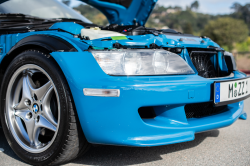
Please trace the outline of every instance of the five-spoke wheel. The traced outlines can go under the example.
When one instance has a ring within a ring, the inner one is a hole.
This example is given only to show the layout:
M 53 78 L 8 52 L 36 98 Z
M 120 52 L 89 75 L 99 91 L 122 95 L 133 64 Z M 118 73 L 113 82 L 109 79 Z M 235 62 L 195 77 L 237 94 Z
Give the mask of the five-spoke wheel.
M 59 106 L 58 94 L 53 82 L 47 73 L 40 67 L 36 65 L 28 64 L 21 67 L 15 72 L 10 81 L 7 91 L 7 98 L 6 103 L 7 109 L 6 113 L 10 126 L 11 131 L 19 145 L 28 151 L 34 153 L 42 152 L 48 148 L 54 139 L 53 139 L 57 132 L 58 124 L 58 120 L 60 113 L 60 107 L 52 107 L 51 104 Z

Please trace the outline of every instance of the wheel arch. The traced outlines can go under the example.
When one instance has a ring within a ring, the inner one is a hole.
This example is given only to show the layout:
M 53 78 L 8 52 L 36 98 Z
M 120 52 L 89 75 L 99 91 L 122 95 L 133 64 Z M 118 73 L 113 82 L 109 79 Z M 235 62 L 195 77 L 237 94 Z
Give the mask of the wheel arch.
M 44 55 L 46 56 L 52 53 L 53 51 L 49 45 L 47 45 L 47 46 L 41 43 L 27 43 L 25 44 L 20 46 L 14 49 L 11 49 L 4 57 L 0 64 L 0 87 L 2 86 L 3 80 L 4 75 L 8 67 L 15 57 L 16 57 L 20 54 L 25 51 L 32 50 L 30 49 L 40 51 L 46 54 Z M 61 70 L 65 77 L 64 72 L 63 72 L 61 67 L 53 56 L 50 56 L 51 60 L 55 62 L 60 70 Z M 74 109 L 76 109 L 75 104 L 73 99 L 73 103 Z M 68 84 L 68 81 L 65 76 L 66 83 L 67 82 Z M 0 119 L 0 128 L 2 124 Z M 69 87 L 69 84 L 68 85 Z
M 8 67 L 15 57 L 16 57 L 21 53 L 27 50 L 36 50 L 41 51 L 45 53 L 45 55 L 51 54 L 52 52 L 56 53 L 57 52 L 78 52 L 77 48 L 65 40 L 61 38 L 56 36 L 44 35 L 33 35 L 22 39 L 14 46 L 10 49 L 6 55 L 5 55 L 0 63 L 0 88 L 2 85 L 3 81 L 3 77 Z M 68 78 L 67 80 L 65 74 L 63 71 L 61 67 L 57 61 L 53 56 L 50 56 L 51 60 L 54 61 L 62 72 L 69 87 Z M 76 109 L 75 101 L 74 100 L 72 101 L 74 109 Z M 76 111 L 77 113 L 76 117 L 79 121 L 78 115 L 78 111 Z M 1 125 L 1 120 L 0 122 L 0 127 Z M 82 132 L 83 130 L 81 126 Z M 83 135 L 85 135 L 84 132 Z
M 19 41 L 16 45 L 12 47 L 4 57 L 2 60 L 0 64 L 0 86 L 2 83 L 2 78 L 5 72 L 5 71 L 13 59 L 18 55 L 26 50 L 32 49 L 45 51 L 46 53 L 57 52 L 77 52 L 77 49 L 71 44 L 65 40 L 59 37 L 55 36 L 38 34 L 39 35 L 33 35 L 26 37 Z M 54 61 L 56 61 L 52 56 L 51 56 Z

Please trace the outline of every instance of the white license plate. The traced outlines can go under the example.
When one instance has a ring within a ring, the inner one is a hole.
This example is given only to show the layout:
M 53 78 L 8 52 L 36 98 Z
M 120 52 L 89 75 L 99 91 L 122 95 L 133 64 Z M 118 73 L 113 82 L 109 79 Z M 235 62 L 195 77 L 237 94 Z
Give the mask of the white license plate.
M 249 77 L 247 78 L 234 80 L 228 81 L 215 82 L 214 85 L 214 101 L 215 105 L 219 106 L 220 105 L 224 105 L 243 100 L 249 97 L 250 93 L 250 79 Z

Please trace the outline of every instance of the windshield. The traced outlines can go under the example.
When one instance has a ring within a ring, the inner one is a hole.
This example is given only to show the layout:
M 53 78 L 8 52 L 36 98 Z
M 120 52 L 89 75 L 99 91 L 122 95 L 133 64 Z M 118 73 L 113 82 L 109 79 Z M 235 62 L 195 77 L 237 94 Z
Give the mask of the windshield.
M 0 14 L 13 13 L 19 13 L 47 19 L 59 18 L 78 19 L 83 21 L 87 23 L 92 23 L 88 19 L 78 13 L 64 4 L 56 0 L 10 0 L 1 4 L 0 5 Z

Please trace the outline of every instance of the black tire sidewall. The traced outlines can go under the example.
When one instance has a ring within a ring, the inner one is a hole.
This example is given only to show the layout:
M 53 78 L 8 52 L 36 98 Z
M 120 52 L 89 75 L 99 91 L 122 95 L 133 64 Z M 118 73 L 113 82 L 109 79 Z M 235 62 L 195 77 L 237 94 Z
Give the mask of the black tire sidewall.
M 22 159 L 27 162 L 35 165 L 39 164 L 40 165 L 46 165 L 52 162 L 62 150 L 64 144 L 67 139 L 67 132 L 69 128 L 70 112 L 68 108 L 68 101 L 67 94 L 65 90 L 69 88 L 65 87 L 68 86 L 65 78 L 57 63 L 51 58 L 49 54 L 46 54 L 40 51 L 32 50 L 28 50 L 18 55 L 11 63 L 7 69 L 3 78 L 3 82 L 1 88 L 1 96 L 0 100 L 1 104 L 0 116 L 3 130 L 5 134 L 7 140 L 9 144 L 16 154 Z M 59 127 L 56 138 L 50 147 L 45 151 L 41 153 L 32 153 L 28 152 L 21 147 L 16 141 L 11 132 L 8 128 L 6 124 L 5 116 L 6 94 L 8 85 L 11 78 L 17 69 L 26 64 L 33 64 L 38 66 L 45 70 L 53 81 L 58 93 L 60 104 L 60 120 Z

